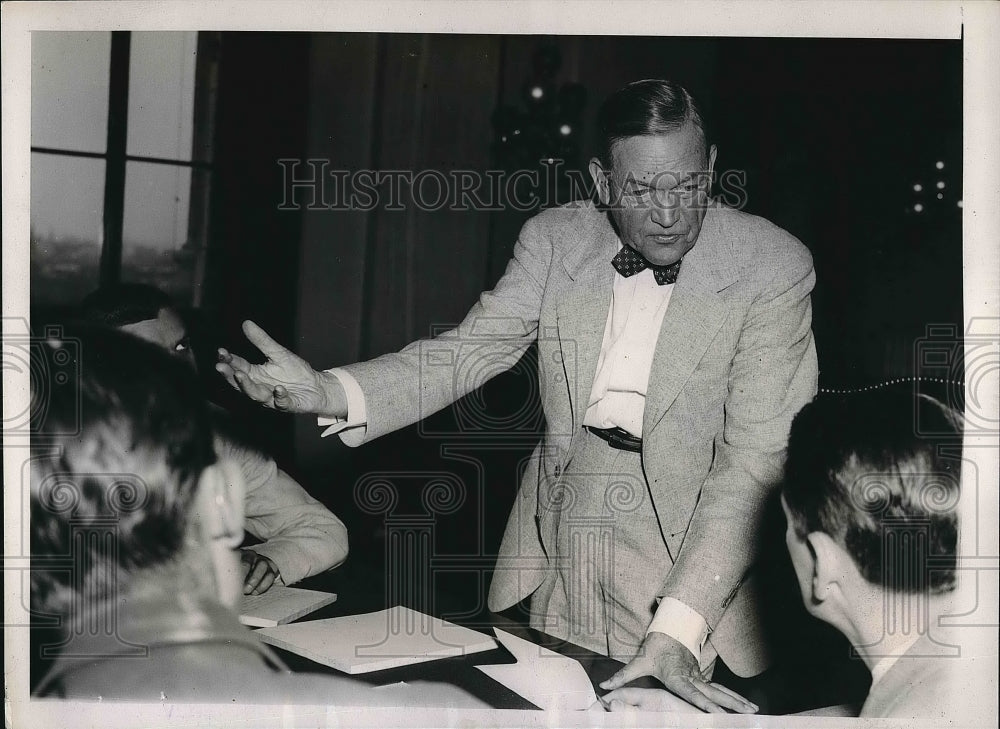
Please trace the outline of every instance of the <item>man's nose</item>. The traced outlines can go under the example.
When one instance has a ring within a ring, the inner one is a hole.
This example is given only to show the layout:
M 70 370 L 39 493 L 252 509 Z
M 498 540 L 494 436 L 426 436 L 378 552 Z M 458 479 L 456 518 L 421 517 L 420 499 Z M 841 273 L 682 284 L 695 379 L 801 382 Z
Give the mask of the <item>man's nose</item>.
M 677 221 L 679 217 L 679 207 L 676 201 L 671 199 L 655 201 L 651 213 L 651 219 L 660 226 L 666 228 L 672 227 Z

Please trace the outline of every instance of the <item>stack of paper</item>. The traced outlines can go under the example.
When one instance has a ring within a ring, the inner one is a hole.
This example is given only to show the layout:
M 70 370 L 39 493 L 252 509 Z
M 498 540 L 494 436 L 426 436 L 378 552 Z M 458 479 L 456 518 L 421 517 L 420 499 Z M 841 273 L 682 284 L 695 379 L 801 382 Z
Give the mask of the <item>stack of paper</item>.
M 496 643 L 490 636 L 399 606 L 390 609 L 366 614 L 311 621 L 259 630 L 257 634 L 264 642 L 350 674 L 357 674 L 419 663 L 447 657 L 464 655 L 496 648 Z
M 260 595 L 243 595 L 240 609 L 240 621 L 245 625 L 252 627 L 266 627 L 282 625 L 298 619 L 336 601 L 338 595 L 316 591 L 275 585 Z

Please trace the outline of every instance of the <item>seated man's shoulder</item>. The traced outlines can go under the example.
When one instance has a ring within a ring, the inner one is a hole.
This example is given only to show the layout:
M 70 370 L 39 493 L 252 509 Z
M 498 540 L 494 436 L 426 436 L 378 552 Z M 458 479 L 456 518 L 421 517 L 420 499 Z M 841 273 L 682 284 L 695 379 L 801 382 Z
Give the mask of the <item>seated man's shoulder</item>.
M 920 719 L 928 720 L 945 718 L 956 713 L 952 704 L 953 695 L 944 676 L 935 676 L 927 674 L 897 687 L 897 690 L 888 693 L 870 696 L 862 708 L 861 716 L 876 718 Z
M 722 235 L 730 239 L 734 255 L 743 263 L 752 265 L 762 271 L 777 271 L 790 269 L 809 271 L 813 265 L 811 252 L 797 237 L 765 218 L 719 204 L 711 212 Z
M 217 455 L 234 461 L 242 466 L 252 466 L 256 468 L 266 467 L 272 459 L 263 453 L 246 430 L 231 413 L 213 403 L 209 403 L 209 414 L 214 436 L 214 441 Z
M 963 709 L 956 702 L 959 694 L 955 690 L 960 684 L 963 662 L 955 657 L 943 655 L 927 655 L 923 656 L 907 656 L 900 659 L 881 680 L 874 685 L 861 711 L 861 716 L 867 717 L 923 719 L 943 719 L 961 714 Z
M 577 240 L 588 231 L 594 229 L 611 228 L 605 213 L 599 210 L 591 200 L 577 200 L 565 204 L 545 209 L 530 218 L 523 227 L 526 232 L 550 236 L 555 239 Z

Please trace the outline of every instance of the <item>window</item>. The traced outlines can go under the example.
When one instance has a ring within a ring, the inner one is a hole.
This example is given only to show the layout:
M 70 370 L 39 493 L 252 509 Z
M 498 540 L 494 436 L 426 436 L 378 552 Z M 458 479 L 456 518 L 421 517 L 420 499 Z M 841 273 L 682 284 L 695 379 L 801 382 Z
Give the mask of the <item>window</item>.
M 170 293 L 179 303 L 198 306 L 201 296 L 207 233 L 218 40 L 217 34 L 201 32 L 36 32 L 32 33 L 31 190 L 31 297 L 33 305 L 73 305 L 96 286 L 124 280 L 151 283 Z

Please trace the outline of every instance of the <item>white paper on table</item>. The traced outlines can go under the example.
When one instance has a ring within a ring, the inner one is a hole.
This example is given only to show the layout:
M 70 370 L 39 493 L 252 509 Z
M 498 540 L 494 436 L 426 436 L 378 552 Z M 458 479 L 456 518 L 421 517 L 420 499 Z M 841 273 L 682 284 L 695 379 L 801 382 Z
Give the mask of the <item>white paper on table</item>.
M 488 635 L 398 605 L 392 608 L 371 613 L 295 623 L 260 629 L 256 633 L 264 642 L 350 674 L 358 674 L 415 664 L 453 656 L 461 656 L 496 648 L 496 642 Z
M 258 595 L 244 595 L 241 600 L 239 620 L 249 627 L 272 627 L 292 622 L 304 616 L 329 605 L 337 600 L 336 594 L 279 585 L 274 585 L 267 591 Z
M 587 710 L 598 701 L 591 680 L 580 663 L 574 659 L 560 654 L 501 630 L 493 628 L 497 639 L 517 660 L 517 664 L 489 665 L 475 666 L 479 670 L 542 709 Z

